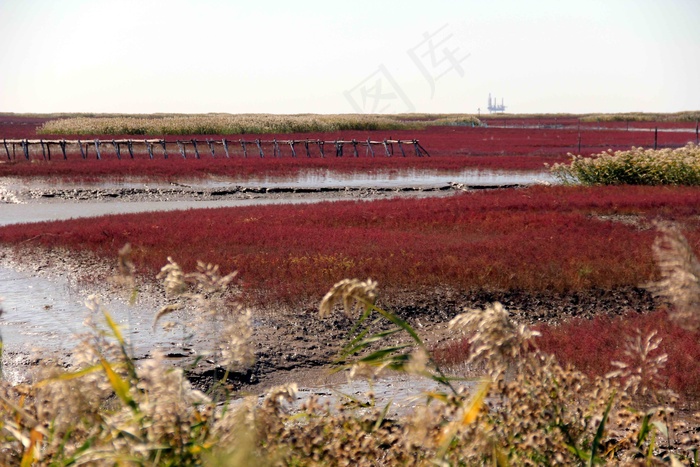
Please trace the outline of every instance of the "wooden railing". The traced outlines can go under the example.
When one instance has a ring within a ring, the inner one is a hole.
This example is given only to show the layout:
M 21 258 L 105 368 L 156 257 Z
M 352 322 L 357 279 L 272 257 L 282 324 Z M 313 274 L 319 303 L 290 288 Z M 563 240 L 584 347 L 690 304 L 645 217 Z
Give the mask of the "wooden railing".
M 191 139 L 187 140 L 141 139 L 86 140 L 3 139 L 3 146 L 8 161 L 25 159 L 30 160 L 40 156 L 45 160 L 51 160 L 52 156 L 51 147 L 67 161 L 69 155 L 79 154 L 84 159 L 89 159 L 92 147 L 96 159 L 100 160 L 108 153 L 121 160 L 123 156 L 133 158 L 140 152 L 147 155 L 151 159 L 158 157 L 167 158 L 173 154 L 168 148 L 178 148 L 174 154 L 178 154 L 183 158 L 190 156 L 200 159 L 203 153 L 216 157 L 281 157 L 286 156 L 297 157 L 301 154 L 307 157 L 347 156 L 359 158 L 364 149 L 364 156 L 407 156 L 410 152 L 419 157 L 430 155 L 416 139 L 409 140 L 387 139 L 380 141 L 370 140 L 333 140 L 329 141 L 317 140 L 259 140 L 232 140 L 224 139 Z

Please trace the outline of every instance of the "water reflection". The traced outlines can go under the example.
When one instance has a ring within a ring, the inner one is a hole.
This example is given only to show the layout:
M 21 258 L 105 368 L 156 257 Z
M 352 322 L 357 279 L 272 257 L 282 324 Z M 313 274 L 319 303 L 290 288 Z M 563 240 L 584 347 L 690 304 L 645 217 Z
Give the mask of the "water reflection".
M 542 182 L 551 183 L 556 182 L 549 172 L 511 172 L 480 170 L 465 170 L 458 173 L 420 170 L 380 171 L 373 173 L 339 173 L 327 170 L 305 171 L 293 177 L 273 177 L 184 181 L 178 184 L 160 183 L 117 182 L 113 181 L 74 184 L 68 183 L 50 183 L 46 181 L 26 179 L 4 179 L 1 184 L 7 192 L 55 189 L 69 190 L 74 189 L 116 189 L 123 188 L 146 189 L 172 189 L 180 185 L 184 191 L 194 191 L 198 189 L 257 188 L 282 188 L 299 189 L 330 188 L 341 189 L 345 187 L 353 189 L 373 188 L 382 189 L 399 189 L 405 187 L 419 189 L 444 187 L 454 183 L 470 186 L 528 185 Z M 303 198 L 267 198 L 184 201 L 108 201 L 53 202 L 44 204 L 39 202 L 20 205 L 5 203 L 0 211 L 0 226 L 19 223 L 61 220 L 79 217 L 91 217 L 113 214 L 190 209 L 293 203 L 311 203 L 327 200 L 327 197 L 308 195 Z
M 21 179 L 5 179 L 3 185 L 9 190 L 44 189 L 48 187 L 68 189 L 75 188 L 153 188 L 171 188 L 175 185 L 191 188 L 224 188 L 233 186 L 250 187 L 279 187 L 302 188 L 342 187 L 363 188 L 435 187 L 451 183 L 458 183 L 474 186 L 523 184 L 531 184 L 543 181 L 550 183 L 556 181 L 548 171 L 517 172 L 469 169 L 456 172 L 414 169 L 349 173 L 341 173 L 330 170 L 306 170 L 292 176 L 234 177 L 184 180 L 177 184 L 148 181 L 106 181 L 71 183 L 48 183 L 42 180 Z
M 0 320 L 0 329 L 4 342 L 4 352 L 30 354 L 34 349 L 69 350 L 77 344 L 76 336 L 89 330 L 84 324 L 85 319 L 91 312 L 86 305 L 87 297 L 63 277 L 57 276 L 49 278 L 32 275 L 0 266 L 0 295 L 3 299 L 2 306 L 4 312 Z M 130 305 L 125 298 L 113 297 L 103 302 L 104 308 L 120 327 L 135 356 L 143 356 L 156 347 L 170 349 L 181 346 L 185 339 L 184 331 L 166 334 L 161 328 L 153 329 L 153 319 L 157 308 L 156 304 L 139 301 Z M 91 314 L 94 320 L 98 325 L 103 321 L 100 312 Z
M 387 188 L 414 187 L 429 187 L 440 186 L 452 183 L 459 183 L 472 186 L 507 185 L 520 184 L 532 184 L 540 181 L 553 182 L 554 179 L 549 172 L 542 171 L 530 172 L 513 172 L 469 169 L 458 172 L 450 172 L 431 170 L 407 169 L 405 170 L 381 171 L 370 173 L 365 172 L 345 174 L 327 170 L 323 171 L 309 171 L 301 173 L 296 177 L 282 179 L 272 177 L 246 180 L 240 183 L 244 186 L 257 186 L 282 187 L 286 186 L 302 188 L 325 187 Z M 230 185 L 230 182 L 210 182 L 208 186 L 218 187 Z
M 68 202 L 40 204 L 13 204 L 3 205 L 0 211 L 0 226 L 23 223 L 64 220 L 83 217 L 93 217 L 112 214 L 119 214 L 209 208 L 244 206 L 267 204 L 312 203 L 322 201 L 322 197 L 316 198 L 292 199 L 251 199 L 208 201 L 145 201 L 123 202 L 116 201 L 104 202 Z
M 85 330 L 82 324 L 88 310 L 84 303 L 85 298 L 76 293 L 64 278 L 58 277 L 49 280 L 43 277 L 33 276 L 0 266 L 0 296 L 4 299 L 2 305 L 4 313 L 0 321 L 5 351 L 26 351 L 33 347 L 68 348 L 74 345 L 72 336 Z M 110 303 L 110 310 L 118 321 L 122 323 L 131 321 L 137 331 L 144 323 L 131 320 L 129 307 L 116 303 Z

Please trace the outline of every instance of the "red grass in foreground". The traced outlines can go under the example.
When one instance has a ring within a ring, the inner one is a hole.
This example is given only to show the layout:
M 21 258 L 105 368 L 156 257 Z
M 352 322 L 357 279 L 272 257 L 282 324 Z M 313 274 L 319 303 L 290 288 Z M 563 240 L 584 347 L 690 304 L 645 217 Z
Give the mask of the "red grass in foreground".
M 123 215 L 4 227 L 0 229 L 0 243 L 90 251 L 111 260 L 122 245 L 130 241 L 140 270 L 152 273 L 164 265 L 169 255 L 188 269 L 193 269 L 197 260 L 220 264 L 224 271 L 239 270 L 251 293 L 260 294 L 257 299 L 294 302 L 309 299 L 315 302 L 334 282 L 349 277 L 377 279 L 384 290 L 424 290 L 446 286 L 462 290 L 485 289 L 508 290 L 579 290 L 591 287 L 611 288 L 638 284 L 652 278 L 654 267 L 650 252 L 655 232 L 618 222 L 597 219 L 597 215 L 637 215 L 643 218 L 665 217 L 685 224 L 691 245 L 700 251 L 700 190 L 690 187 L 535 187 L 527 189 L 471 193 L 445 198 L 421 199 L 398 199 L 367 202 L 331 202 L 309 205 L 227 208 Z
M 616 369 L 612 364 L 613 361 L 629 362 L 629 358 L 624 354 L 625 339 L 634 337 L 639 329 L 644 337 L 656 330 L 656 337 L 663 339 L 660 346 L 651 356 L 667 354 L 668 360 L 665 366 L 660 372 L 660 378 L 657 382 L 659 389 L 669 388 L 690 399 L 697 399 L 700 395 L 700 335 L 696 332 L 684 330 L 671 322 L 667 317 L 666 311 L 658 311 L 642 315 L 634 312 L 619 317 L 598 316 L 591 320 L 576 318 L 557 326 L 538 326 L 537 329 L 542 335 L 534 340 L 538 348 L 546 353 L 554 355 L 563 364 L 570 364 L 590 376 L 603 376 Z M 433 351 L 433 357 L 439 364 L 452 365 L 464 362 L 469 356 L 469 344 L 466 337 Z

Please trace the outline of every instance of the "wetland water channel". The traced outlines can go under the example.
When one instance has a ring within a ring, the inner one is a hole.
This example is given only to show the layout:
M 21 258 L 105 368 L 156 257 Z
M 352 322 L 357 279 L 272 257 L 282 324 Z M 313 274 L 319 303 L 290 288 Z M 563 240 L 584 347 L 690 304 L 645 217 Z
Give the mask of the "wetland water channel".
M 410 173 L 343 176 L 330 174 L 308 174 L 295 179 L 280 179 L 184 182 L 175 186 L 176 190 L 183 189 L 184 197 L 173 196 L 173 184 L 113 183 L 100 183 L 85 185 L 51 184 L 44 182 L 0 179 L 0 186 L 5 202 L 0 202 L 0 225 L 68 219 L 76 217 L 93 217 L 109 214 L 287 203 L 309 203 L 332 200 L 357 199 L 358 189 L 386 189 L 385 196 L 392 196 L 409 187 L 412 196 L 446 195 L 458 188 L 524 185 L 553 181 L 548 173 L 505 173 L 469 171 L 458 174 Z M 88 313 L 85 294 L 68 278 L 32 267 L 18 268 L 0 262 L 0 295 L 4 300 L 0 305 L 4 311 L 0 320 L 0 330 L 3 340 L 4 377 L 18 381 L 26 369 L 26 362 L 34 350 L 39 348 L 62 352 L 69 351 L 78 341 L 77 334 L 85 332 L 83 322 Z M 153 317 L 162 304 L 145 302 L 130 306 L 124 299 L 112 298 L 103 304 L 115 320 L 124 327 L 135 356 L 144 357 L 156 347 L 175 354 L 186 345 L 184 336 L 153 329 Z M 167 193 L 156 200 L 149 196 L 137 197 L 130 201 L 120 200 L 118 196 L 102 199 L 98 193 L 118 190 L 137 190 L 145 188 L 151 193 Z M 193 199 L 186 194 L 225 189 L 234 185 L 239 196 L 220 199 Z M 265 196 L 260 188 L 290 188 L 290 195 L 298 188 L 319 188 L 318 192 L 311 190 L 301 197 L 286 195 Z M 80 190 L 96 193 L 98 199 L 44 197 L 46 193 L 69 193 Z M 334 197 L 320 192 L 320 188 L 340 188 Z M 392 382 L 384 390 L 392 393 Z M 377 198 L 376 193 L 368 195 L 365 199 Z
M 332 200 L 399 196 L 428 196 L 463 189 L 478 189 L 555 182 L 548 172 L 503 172 L 470 170 L 456 173 L 447 173 L 419 171 L 381 172 L 374 174 L 338 174 L 326 171 L 303 173 L 293 178 L 268 178 L 237 180 L 202 180 L 174 183 L 106 182 L 83 184 L 66 184 L 14 179 L 0 181 L 0 226 L 18 223 L 49 221 L 81 217 L 91 217 L 112 214 L 191 209 L 291 203 L 309 203 Z

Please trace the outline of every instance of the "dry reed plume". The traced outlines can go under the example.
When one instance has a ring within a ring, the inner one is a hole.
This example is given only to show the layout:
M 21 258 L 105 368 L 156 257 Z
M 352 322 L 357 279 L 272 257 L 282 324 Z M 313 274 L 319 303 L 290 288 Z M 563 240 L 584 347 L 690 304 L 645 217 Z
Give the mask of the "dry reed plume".
M 664 234 L 657 238 L 653 246 L 654 255 L 661 274 L 661 280 L 649 286 L 652 290 L 673 305 L 670 316 L 678 325 L 687 329 L 696 331 L 700 330 L 700 262 L 677 226 L 666 224 L 659 224 L 658 229 Z

